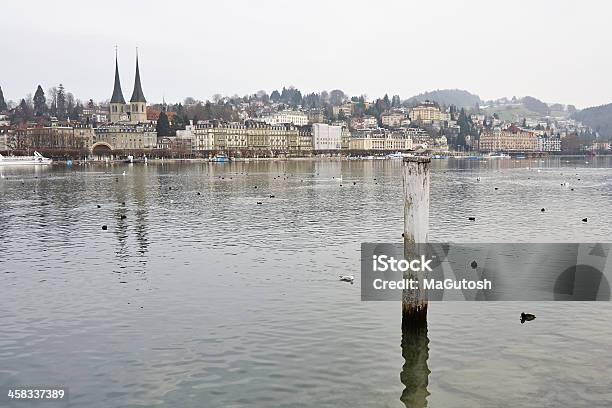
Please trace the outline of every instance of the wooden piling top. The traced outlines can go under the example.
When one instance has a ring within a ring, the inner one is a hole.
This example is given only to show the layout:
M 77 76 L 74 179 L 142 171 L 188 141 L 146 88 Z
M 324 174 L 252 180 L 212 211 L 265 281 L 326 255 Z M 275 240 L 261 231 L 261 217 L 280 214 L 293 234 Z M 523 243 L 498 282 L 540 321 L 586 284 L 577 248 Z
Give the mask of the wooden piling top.
M 429 163 L 431 162 L 431 158 L 430 157 L 422 156 L 408 156 L 410 157 L 405 157 L 402 162 L 424 163 Z

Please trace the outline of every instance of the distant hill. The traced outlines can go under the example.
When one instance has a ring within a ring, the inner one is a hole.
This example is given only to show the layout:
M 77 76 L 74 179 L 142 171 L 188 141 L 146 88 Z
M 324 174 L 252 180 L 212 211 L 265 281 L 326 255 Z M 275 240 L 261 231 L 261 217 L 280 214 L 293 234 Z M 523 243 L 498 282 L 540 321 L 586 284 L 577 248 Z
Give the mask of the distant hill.
M 562 119 L 567 117 L 576 111 L 574 105 L 563 105 L 558 103 L 548 104 L 532 96 L 526 96 L 521 98 L 513 97 L 511 100 L 505 97 L 492 101 L 486 101 L 484 106 L 480 108 L 490 115 L 496 114 L 501 120 L 517 122 L 525 118 L 539 120 L 549 116 Z
M 481 100 L 479 96 L 464 90 L 454 89 L 444 89 L 442 90 L 436 90 L 419 94 L 408 99 L 405 102 L 409 104 L 415 104 L 426 100 L 433 101 L 441 105 L 447 105 L 445 106 L 453 105 L 460 107 L 472 108 L 476 105 L 481 103 Z
M 609 137 L 612 136 L 612 103 L 610 104 L 602 105 L 594 107 L 586 108 L 571 115 L 572 118 L 579 121 L 597 131 L 603 136 Z
M 545 103 L 538 99 L 530 96 L 526 96 L 522 98 L 521 102 L 526 109 L 537 113 L 544 116 L 549 115 L 551 111 L 550 107 Z

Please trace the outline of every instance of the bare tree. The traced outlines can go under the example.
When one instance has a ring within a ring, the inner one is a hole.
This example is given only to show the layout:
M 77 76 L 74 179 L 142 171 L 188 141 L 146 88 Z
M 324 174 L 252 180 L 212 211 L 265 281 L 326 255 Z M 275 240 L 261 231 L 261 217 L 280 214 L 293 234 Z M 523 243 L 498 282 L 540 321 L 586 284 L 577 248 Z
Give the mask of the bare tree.
M 49 96 L 48 100 L 49 112 L 50 112 L 52 116 L 57 116 L 57 96 L 58 92 L 57 87 L 52 87 L 48 89 L 47 93 Z

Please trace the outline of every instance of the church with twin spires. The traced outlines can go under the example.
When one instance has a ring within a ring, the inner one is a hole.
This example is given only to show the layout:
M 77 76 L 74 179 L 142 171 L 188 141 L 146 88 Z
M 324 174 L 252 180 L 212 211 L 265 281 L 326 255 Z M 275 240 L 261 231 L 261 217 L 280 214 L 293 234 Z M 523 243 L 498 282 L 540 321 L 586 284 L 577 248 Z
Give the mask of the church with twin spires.
M 136 66 L 134 88 L 129 104 L 126 103 L 122 92 L 118 68 L 118 60 L 116 55 L 114 86 L 113 93 L 110 102 L 110 123 L 126 123 L 135 124 L 147 122 L 147 111 L 146 100 L 143 93 L 142 88 L 139 70 L 138 55 L 136 57 Z

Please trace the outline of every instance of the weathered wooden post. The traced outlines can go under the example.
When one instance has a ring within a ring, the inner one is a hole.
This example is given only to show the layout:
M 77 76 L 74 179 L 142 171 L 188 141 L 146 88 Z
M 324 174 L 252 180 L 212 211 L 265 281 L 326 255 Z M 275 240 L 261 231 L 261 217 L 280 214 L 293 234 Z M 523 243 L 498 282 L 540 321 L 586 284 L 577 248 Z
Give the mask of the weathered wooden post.
M 404 218 L 404 255 L 407 260 L 413 259 L 425 253 L 428 236 L 429 214 L 429 194 L 430 186 L 429 167 L 431 160 L 427 157 L 408 157 L 403 159 Z M 402 296 L 402 328 L 427 327 L 427 292 L 420 287 L 424 277 L 423 273 L 409 270 L 404 273 L 404 279 L 410 279 L 420 282 L 418 289 L 404 289 Z

